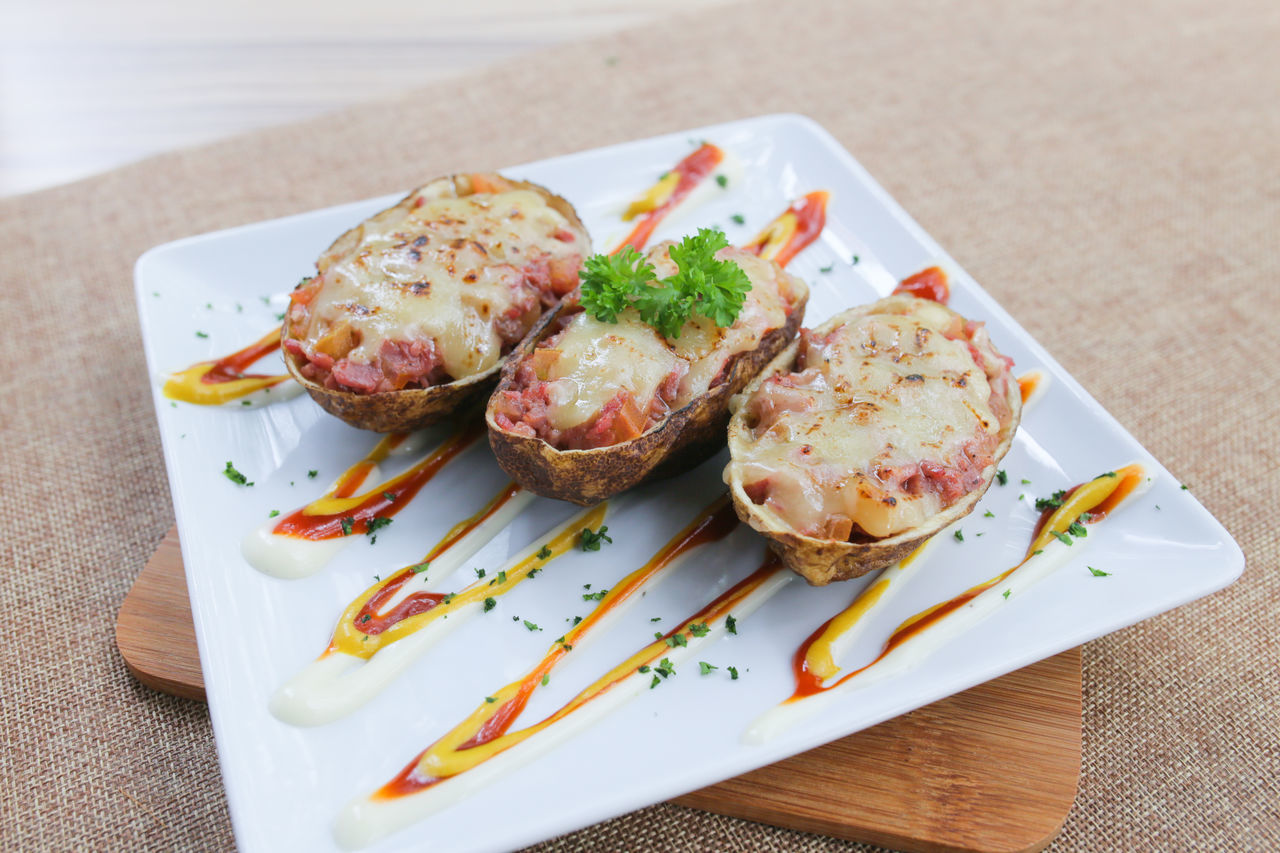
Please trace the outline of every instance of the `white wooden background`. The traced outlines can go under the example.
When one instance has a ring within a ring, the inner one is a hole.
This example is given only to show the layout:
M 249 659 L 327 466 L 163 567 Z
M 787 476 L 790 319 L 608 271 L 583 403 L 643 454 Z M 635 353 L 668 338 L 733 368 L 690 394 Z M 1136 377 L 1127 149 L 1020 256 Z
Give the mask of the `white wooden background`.
M 713 6 L 730 0 L 366 0 L 343 3 L 321 0 L 0 0 L 0 196 L 26 192 L 89 175 L 157 152 L 207 141 L 248 129 L 292 121 L 365 100 L 388 96 L 528 51 L 637 24 L 697 6 Z

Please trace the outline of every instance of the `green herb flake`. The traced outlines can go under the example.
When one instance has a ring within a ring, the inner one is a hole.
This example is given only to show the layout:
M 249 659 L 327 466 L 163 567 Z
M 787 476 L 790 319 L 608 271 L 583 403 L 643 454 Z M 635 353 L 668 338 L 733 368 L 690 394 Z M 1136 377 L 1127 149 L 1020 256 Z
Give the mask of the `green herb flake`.
M 736 225 L 741 225 L 745 224 L 745 217 L 741 214 L 734 213 L 730 218 Z
M 704 676 L 717 669 L 720 667 L 701 660 L 699 663 L 700 674 Z
M 1056 539 L 1066 545 L 1070 546 L 1073 544 L 1071 538 L 1067 535 L 1060 531 L 1052 530 L 1051 533 Z
M 579 615 L 575 615 L 572 622 L 572 626 L 576 626 L 582 622 L 584 618 Z
M 340 521 L 343 536 L 351 536 L 353 529 L 353 519 L 350 517 L 343 517 Z
M 318 474 L 318 470 L 312 469 L 307 472 L 307 476 L 312 479 L 316 478 Z
M 381 495 L 389 502 L 394 502 L 397 496 L 392 493 L 384 491 Z
M 665 678 L 675 674 L 675 668 L 669 659 L 664 657 L 656 667 L 656 671 Z
M 608 591 L 607 589 L 589 593 L 582 594 L 582 601 L 600 601 L 607 595 Z
M 394 520 L 386 517 L 374 517 L 366 522 L 365 534 L 371 538 L 371 542 L 376 542 L 376 533 L 377 531 L 390 525 Z
M 587 552 L 600 550 L 602 541 L 612 544 L 613 540 L 607 534 L 608 526 L 604 525 L 597 531 L 591 531 L 590 528 L 583 528 L 579 535 L 579 543 L 582 551 Z
M 1005 470 L 1001 469 L 997 471 L 996 480 L 999 485 L 1003 486 L 1007 484 L 1008 480 L 1008 476 Z
M 732 666 L 728 666 L 726 670 L 730 673 L 731 680 L 739 680 L 739 673 L 736 667 Z
M 827 274 L 831 272 L 834 268 L 834 264 L 830 264 L 819 269 L 820 273 Z
M 1111 575 L 1111 573 L 1099 570 L 1091 566 L 1087 566 L 1088 569 L 1093 577 L 1106 577 Z
M 249 400 L 242 400 L 241 403 L 242 406 L 251 406 L 252 402 Z
M 484 599 L 482 612 L 488 612 L 496 607 L 496 599 L 492 597 L 488 597 Z
M 483 568 L 474 568 L 473 570 L 478 580 L 486 577 L 486 570 Z
M 652 678 L 650 685 L 650 689 L 654 689 L 661 683 L 661 679 L 655 674 Z
M 737 619 L 731 614 L 726 616 L 725 624 L 727 631 L 730 634 L 737 635 Z
M 650 620 L 651 624 L 653 622 L 660 622 L 662 617 L 652 617 Z
M 669 647 L 685 647 L 688 645 L 686 636 L 682 633 L 675 633 L 664 640 Z
M 544 673 L 541 680 L 541 684 L 546 687 L 549 683 L 550 679 L 549 673 Z
M 964 540 L 963 534 L 961 529 L 958 529 L 953 532 L 954 539 L 958 542 L 963 542 Z
M 1083 524 L 1078 521 L 1076 521 L 1069 526 L 1067 532 L 1072 536 L 1078 538 L 1085 537 L 1088 535 L 1087 530 Z
M 984 512 L 984 517 L 989 518 L 993 518 L 995 517 L 994 513 L 989 510 L 988 510 Z
M 1009 598 L 1011 591 L 1010 589 L 1006 589 L 1002 594 L 1002 597 L 1007 600 Z
M 223 473 L 225 477 L 237 485 L 246 486 L 254 486 L 253 482 L 247 480 L 246 476 L 236 469 L 231 461 L 227 461 Z
M 860 261 L 860 255 L 854 254 L 851 259 L 851 265 L 858 265 Z
M 491 704 L 497 702 L 497 697 L 491 696 L 485 696 L 485 702 Z
M 715 176 L 716 183 L 722 188 L 727 188 L 729 180 L 727 176 L 723 174 L 719 174 Z
M 642 674 L 647 673 L 651 671 L 651 667 L 648 665 L 641 665 L 637 671 Z
M 277 510 L 274 509 L 269 512 L 268 517 L 271 518 L 277 517 L 281 513 Z
M 1023 478 L 1022 480 L 1021 478 L 1021 483 L 1025 485 L 1026 484 L 1031 484 L 1031 480 L 1029 479 Z
M 552 550 L 548 545 L 544 545 L 535 555 L 539 560 L 546 560 L 552 556 Z
M 530 621 L 526 619 L 527 620 L 523 620 L 523 624 L 529 632 L 540 631 L 543 629 L 536 624 Z
M 209 335 L 203 331 L 197 330 L 195 333 L 196 338 L 205 339 L 209 338 Z
M 691 623 L 688 627 L 689 632 L 696 638 L 700 638 L 706 636 L 710 630 L 706 623 Z

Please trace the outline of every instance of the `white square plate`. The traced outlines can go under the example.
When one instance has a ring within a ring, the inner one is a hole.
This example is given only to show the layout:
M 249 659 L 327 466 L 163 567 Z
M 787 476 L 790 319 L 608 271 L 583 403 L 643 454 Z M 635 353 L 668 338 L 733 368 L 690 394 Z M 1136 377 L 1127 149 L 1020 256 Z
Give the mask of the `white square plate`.
M 814 589 L 792 581 L 739 626 L 739 635 L 719 637 L 696 653 L 721 669 L 702 677 L 693 663 L 563 743 L 462 801 L 369 849 L 487 850 L 518 847 L 722 780 L 844 736 L 1217 590 L 1240 575 L 1244 557 L 1224 529 L 921 229 L 825 130 L 805 118 L 785 115 L 750 119 L 541 161 L 503 171 L 550 187 L 573 201 L 602 251 L 626 233 L 618 215 L 624 205 L 705 137 L 736 160 L 727 186 L 662 225 L 654 239 L 679 236 L 702 224 L 720 224 L 733 242 L 746 240 L 793 199 L 813 189 L 832 191 L 826 230 L 789 268 L 812 286 L 806 325 L 888 293 L 899 279 L 939 261 L 951 271 L 953 307 L 970 318 L 986 321 L 999 348 L 1015 359 L 1018 374 L 1038 367 L 1051 378 L 1044 398 L 1026 413 L 1014 448 L 1002 464 L 1011 477 L 961 523 L 966 539 L 941 534 L 925 571 L 884 610 L 841 662 L 867 661 L 902 619 L 1018 562 L 1036 518 L 1031 499 L 1137 460 L 1154 479 L 1151 489 L 1100 525 L 1070 562 L 910 671 L 875 683 L 761 746 L 743 741 L 751 721 L 792 693 L 792 652 L 819 624 L 847 605 L 865 580 Z M 285 581 L 257 573 L 241 557 L 239 540 L 273 511 L 302 506 L 378 440 L 321 412 L 306 395 L 272 406 L 207 408 L 169 403 L 154 380 L 154 396 L 178 522 L 209 701 L 237 841 L 244 851 L 336 850 L 330 827 L 344 803 L 381 785 L 487 696 L 531 667 L 573 616 L 588 613 L 581 586 L 607 587 L 638 566 L 720 492 L 723 455 L 676 480 L 648 486 L 607 522 L 615 542 L 598 553 L 571 553 L 448 636 L 379 697 L 342 721 L 307 730 L 280 723 L 267 710 L 271 693 L 325 648 L 340 610 L 378 575 L 414 562 L 454 523 L 479 508 L 505 480 L 482 440 L 441 473 L 373 544 L 357 536 L 325 570 L 303 580 Z M 291 289 L 338 233 L 402 197 L 398 194 L 186 239 L 150 250 L 137 262 L 136 283 L 147 361 L 153 377 L 243 346 L 274 325 Z M 708 547 L 567 657 L 521 718 L 538 720 L 651 639 L 656 616 L 667 630 L 760 564 L 764 541 L 743 525 L 727 540 Z M 541 498 L 451 579 L 440 579 L 440 591 L 462 588 L 476 567 L 496 567 L 573 510 Z M 229 459 L 255 483 L 236 487 L 222 475 Z M 516 616 L 548 627 L 532 633 Z M 1095 578 L 1085 563 L 1111 573 Z

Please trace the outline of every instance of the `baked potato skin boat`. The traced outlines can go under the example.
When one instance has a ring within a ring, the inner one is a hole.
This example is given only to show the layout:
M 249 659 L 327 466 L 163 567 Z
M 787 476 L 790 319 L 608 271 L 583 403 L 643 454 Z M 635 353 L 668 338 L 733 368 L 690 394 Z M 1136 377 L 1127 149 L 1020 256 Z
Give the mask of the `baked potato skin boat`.
M 478 363 L 436 383 L 420 376 L 407 387 L 387 389 L 380 379 L 378 391 L 346 386 L 312 363 L 316 343 L 309 304 L 325 286 L 324 276 L 361 253 L 394 272 L 386 279 L 400 289 L 415 287 L 413 263 L 425 257 L 445 266 L 454 281 L 473 282 L 485 268 L 457 260 L 457 246 L 445 249 L 433 229 L 451 227 L 450 212 L 413 219 L 414 211 L 424 207 L 431 211 L 435 202 L 491 196 L 501 202 L 509 194 L 533 194 L 558 227 L 559 237 L 540 242 L 551 251 L 530 262 L 528 273 L 540 277 L 535 288 L 543 303 L 510 320 L 512 347 L 576 282 L 576 270 L 591 250 L 588 232 L 570 202 L 538 185 L 486 172 L 441 177 L 408 194 L 403 200 L 342 234 L 317 261 L 318 276 L 303 280 L 296 289 L 282 327 L 285 364 L 290 373 L 323 409 L 353 426 L 379 432 L 410 431 L 448 418 L 491 389 L 510 351 L 478 353 Z M 499 223 L 482 218 L 475 234 L 455 235 L 445 242 L 466 242 L 463 251 L 476 253 L 483 260 L 506 239 L 527 255 L 540 244 L 515 239 L 515 234 L 490 233 L 501 227 Z M 423 346 L 435 362 L 432 373 L 440 374 L 437 342 L 431 340 L 415 342 L 415 356 L 421 357 Z M 386 241 L 388 228 L 395 228 L 396 244 L 370 248 L 369 241 Z M 520 299 L 528 300 L 529 288 L 518 285 Z M 499 317 L 485 317 L 495 329 Z M 447 259 L 440 258 L 440 251 L 454 251 Z M 548 258 L 553 272 L 545 271 Z
M 733 413 L 729 426 L 730 462 L 724 473 L 738 517 L 768 538 L 770 545 L 787 566 L 815 586 L 852 578 L 896 564 L 935 534 L 972 511 L 995 478 L 999 463 L 1009 449 L 1021 417 L 1021 393 L 1011 370 L 1011 361 L 990 348 L 1000 361 L 985 368 L 970 362 L 979 373 L 986 373 L 992 388 L 992 411 L 998 415 L 999 428 L 979 481 L 941 509 L 911 527 L 881 536 L 866 535 L 854 524 L 851 537 L 844 539 L 804 532 L 765 505 L 758 492 L 754 499 L 743 460 L 750 460 L 757 441 L 754 421 L 759 404 L 755 399 L 774 377 L 793 376 L 802 347 L 809 341 L 831 335 L 836 329 L 872 314 L 892 300 L 902 307 L 926 307 L 932 312 L 945 311 L 964 324 L 966 338 L 978 324 L 967 323 L 961 316 L 932 301 L 908 296 L 895 296 L 840 313 L 811 333 L 807 332 L 774 358 L 731 404 Z M 849 462 L 852 471 L 859 461 Z
M 518 393 L 520 366 L 541 344 L 565 327 L 557 316 L 547 316 L 537 330 L 525 339 L 505 367 L 485 413 L 491 447 L 502 468 L 520 485 L 538 494 L 582 505 L 591 505 L 649 480 L 681 473 L 710 457 L 723 446 L 731 398 L 795 337 L 802 323 L 809 290 L 802 280 L 753 255 L 747 264 L 767 264 L 790 291 L 785 323 L 764 333 L 755 346 L 730 356 L 710 387 L 634 438 L 612 445 L 582 449 L 558 449 L 540 436 L 518 434 L 499 421 L 503 394 Z M 570 296 L 557 312 L 571 313 Z M 662 244 L 650 251 L 662 252 Z

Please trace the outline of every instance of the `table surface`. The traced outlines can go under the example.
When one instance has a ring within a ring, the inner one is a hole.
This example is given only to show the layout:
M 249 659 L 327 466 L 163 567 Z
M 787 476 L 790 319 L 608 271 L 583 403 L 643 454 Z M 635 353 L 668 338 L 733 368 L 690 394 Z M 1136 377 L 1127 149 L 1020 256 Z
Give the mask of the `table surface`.
M 359 102 L 391 96 L 525 52 L 650 21 L 678 11 L 721 4 L 729 0 L 567 0 L 472 0 L 464 4 L 427 0 L 381 0 L 364 13 L 347 4 L 284 0 L 269 3 L 235 0 L 201 4 L 127 0 L 106 4 L 85 0 L 47 0 L 41 3 L 0 3 L 0 196 L 19 194 L 81 178 L 158 152 L 206 142 L 247 130 L 299 120 Z

